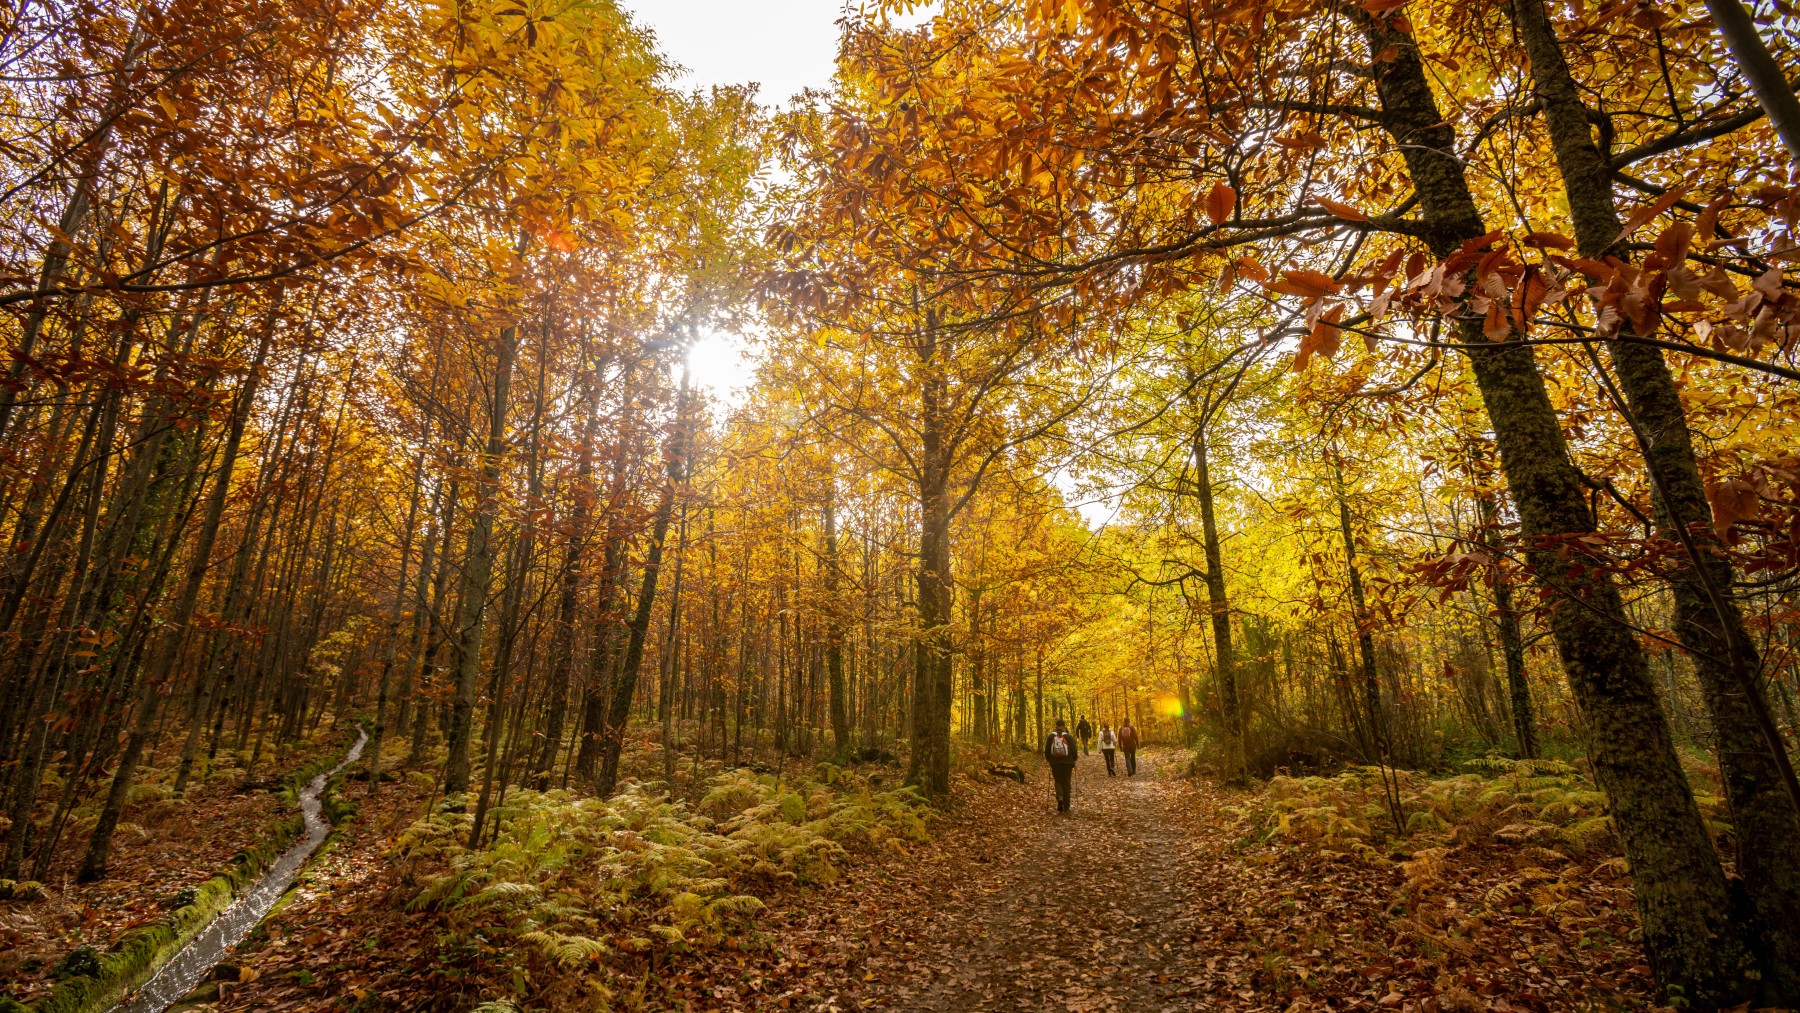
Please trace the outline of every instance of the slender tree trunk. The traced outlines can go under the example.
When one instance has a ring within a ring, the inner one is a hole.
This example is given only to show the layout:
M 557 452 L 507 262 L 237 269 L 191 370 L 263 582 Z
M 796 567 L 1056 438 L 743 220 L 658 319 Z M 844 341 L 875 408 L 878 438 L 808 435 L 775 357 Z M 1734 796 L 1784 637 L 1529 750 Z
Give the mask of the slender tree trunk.
M 834 748 L 841 759 L 851 749 L 851 733 L 846 701 L 844 670 L 844 624 L 838 599 L 839 551 L 835 504 L 836 474 L 827 477 L 825 512 L 825 555 L 823 574 L 828 612 L 826 645 L 830 720 L 832 725 Z
M 682 602 L 688 530 L 687 508 L 684 501 L 680 509 L 674 571 L 667 627 L 660 668 L 660 681 L 657 704 L 661 727 L 661 742 L 664 779 L 669 796 L 673 799 L 676 764 L 675 717 L 674 695 L 676 681 L 680 668 Z
M 470 746 L 487 606 L 492 583 L 494 526 L 499 507 L 501 463 L 506 447 L 506 419 L 514 360 L 517 349 L 516 327 L 503 328 L 497 346 L 493 398 L 489 413 L 489 428 L 476 496 L 477 500 L 466 541 L 456 622 L 457 644 L 456 653 L 457 675 L 448 730 L 448 751 L 444 779 L 445 795 L 467 793 L 471 772 Z
M 382 751 L 385 745 L 391 676 L 399 655 L 400 635 L 407 595 L 407 580 L 418 513 L 422 498 L 424 478 L 424 450 L 419 450 L 414 459 L 412 488 L 401 537 L 401 548 L 381 670 L 378 681 L 376 712 L 367 755 L 368 795 L 373 798 L 378 792 L 381 776 Z M 428 559 L 422 563 L 420 574 L 421 579 L 429 563 Z
M 1196 424 L 1192 440 L 1192 450 L 1195 472 L 1194 492 L 1200 511 L 1203 545 L 1207 568 L 1204 578 L 1208 596 L 1208 610 L 1215 647 L 1215 667 L 1225 722 L 1228 753 L 1226 767 L 1237 777 L 1248 778 L 1248 745 L 1238 683 L 1237 668 L 1230 621 L 1230 606 L 1223 572 L 1221 544 L 1216 522 L 1206 419 L 1202 417 Z
M 653 522 L 636 609 L 628 628 L 628 640 L 621 670 L 615 682 L 601 733 L 601 767 L 597 783 L 597 794 L 607 798 L 616 789 L 620 754 L 643 656 L 644 643 L 649 627 L 667 532 L 673 513 L 677 488 L 684 476 L 688 439 L 689 379 L 684 369 L 678 401 L 675 429 L 670 435 L 666 461 L 666 478 Z
M 1739 0 L 1706 0 L 1706 6 L 1729 49 L 1792 158 L 1800 160 L 1800 99 L 1796 98 L 1795 90 L 1764 42 L 1749 12 Z
M 1495 608 L 1495 617 L 1506 674 L 1518 759 L 1531 759 L 1540 756 L 1534 705 L 1526 672 L 1524 644 L 1519 621 L 1519 614 L 1514 604 L 1514 588 L 1509 574 L 1497 573 L 1491 586 Z M 1478 488 L 1476 494 L 1480 518 L 1482 544 L 1495 551 L 1500 547 L 1496 527 L 1498 506 L 1490 493 Z
M 922 385 L 920 484 L 921 525 L 918 582 L 919 641 L 916 659 L 911 751 L 907 782 L 921 787 L 936 797 L 949 793 L 951 714 L 954 690 L 950 628 L 953 589 L 950 558 L 949 449 L 945 444 L 943 413 L 944 385 L 937 353 L 937 337 L 928 336 L 920 357 L 927 376 Z

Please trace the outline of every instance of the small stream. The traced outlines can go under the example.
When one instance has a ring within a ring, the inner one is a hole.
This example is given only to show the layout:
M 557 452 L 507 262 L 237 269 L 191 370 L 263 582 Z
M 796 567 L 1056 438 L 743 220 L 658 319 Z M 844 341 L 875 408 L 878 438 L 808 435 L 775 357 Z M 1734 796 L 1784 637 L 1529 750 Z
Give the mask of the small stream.
M 361 730 L 358 738 L 339 765 L 317 776 L 298 793 L 306 833 L 247 890 L 126 1000 L 112 1007 L 110 1013 L 161 1013 L 201 984 L 232 947 L 239 943 L 270 911 L 295 878 L 304 863 L 329 834 L 330 826 L 321 814 L 320 796 L 328 779 L 359 759 L 369 736 Z

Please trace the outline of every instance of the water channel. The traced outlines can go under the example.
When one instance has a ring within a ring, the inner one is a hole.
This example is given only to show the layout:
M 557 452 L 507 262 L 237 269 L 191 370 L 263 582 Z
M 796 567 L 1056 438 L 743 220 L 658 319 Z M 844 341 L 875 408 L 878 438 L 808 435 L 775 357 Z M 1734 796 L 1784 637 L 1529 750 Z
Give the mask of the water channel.
M 362 731 L 340 764 L 320 774 L 299 791 L 299 800 L 305 828 L 304 835 L 247 890 L 163 966 L 129 998 L 112 1007 L 110 1013 L 161 1013 L 196 988 L 236 945 L 270 912 L 307 860 L 327 836 L 331 828 L 322 815 L 320 796 L 330 778 L 360 758 L 368 737 L 366 731 Z

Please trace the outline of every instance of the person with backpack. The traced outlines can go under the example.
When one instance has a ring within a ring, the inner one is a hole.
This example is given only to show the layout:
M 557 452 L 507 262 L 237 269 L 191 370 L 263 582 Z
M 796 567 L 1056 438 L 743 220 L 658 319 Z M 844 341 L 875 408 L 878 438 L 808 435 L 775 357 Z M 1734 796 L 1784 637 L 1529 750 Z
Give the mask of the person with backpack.
M 1136 771 L 1136 753 L 1138 746 L 1138 734 L 1128 716 L 1118 730 L 1118 738 L 1119 748 L 1124 752 L 1126 772 L 1127 777 L 1134 776 Z
M 1108 776 L 1115 776 L 1115 753 L 1118 743 L 1117 737 L 1108 722 L 1102 721 L 1098 737 L 1098 746 L 1103 755 L 1106 764 Z
M 1044 756 L 1050 767 L 1054 780 L 1058 813 L 1068 813 L 1071 808 L 1071 789 L 1072 773 L 1078 758 L 1077 743 L 1067 729 L 1065 720 L 1058 718 L 1055 723 L 1055 730 L 1045 739 Z
M 1090 755 L 1088 743 L 1093 734 L 1093 728 L 1084 715 L 1082 715 L 1076 727 L 1075 732 L 1081 744 L 1082 755 Z

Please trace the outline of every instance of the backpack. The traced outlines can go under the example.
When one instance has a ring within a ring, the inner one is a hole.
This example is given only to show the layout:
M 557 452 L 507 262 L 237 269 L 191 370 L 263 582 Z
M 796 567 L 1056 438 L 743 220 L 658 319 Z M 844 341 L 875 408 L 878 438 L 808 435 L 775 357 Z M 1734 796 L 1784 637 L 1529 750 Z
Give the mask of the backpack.
M 1067 736 L 1063 734 L 1053 734 L 1051 744 L 1051 755 L 1058 757 L 1065 757 L 1069 755 L 1069 749 Z

